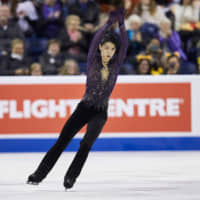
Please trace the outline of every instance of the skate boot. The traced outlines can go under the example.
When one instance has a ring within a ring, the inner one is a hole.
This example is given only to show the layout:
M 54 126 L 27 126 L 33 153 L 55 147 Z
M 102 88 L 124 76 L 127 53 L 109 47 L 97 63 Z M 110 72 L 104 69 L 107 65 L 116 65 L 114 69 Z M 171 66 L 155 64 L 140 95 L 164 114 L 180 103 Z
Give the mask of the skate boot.
M 32 174 L 28 177 L 27 184 L 37 185 L 43 180 L 44 176 L 42 176 L 42 174 L 36 172 Z
M 63 184 L 65 188 L 65 189 L 69 189 L 73 187 L 73 186 L 76 181 L 76 179 L 75 178 L 65 177 L 64 182 L 64 184 Z

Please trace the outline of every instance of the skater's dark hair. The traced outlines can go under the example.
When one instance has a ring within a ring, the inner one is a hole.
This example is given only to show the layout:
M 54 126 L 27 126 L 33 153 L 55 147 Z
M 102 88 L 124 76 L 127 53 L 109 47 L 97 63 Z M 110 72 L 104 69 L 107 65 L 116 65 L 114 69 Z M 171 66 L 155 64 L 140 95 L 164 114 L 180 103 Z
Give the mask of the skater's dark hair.
M 119 50 L 120 42 L 119 43 L 120 39 L 119 37 L 115 32 L 111 31 L 107 31 L 102 39 L 100 43 L 102 45 L 107 42 L 110 42 L 114 44 L 116 48 L 116 52 Z

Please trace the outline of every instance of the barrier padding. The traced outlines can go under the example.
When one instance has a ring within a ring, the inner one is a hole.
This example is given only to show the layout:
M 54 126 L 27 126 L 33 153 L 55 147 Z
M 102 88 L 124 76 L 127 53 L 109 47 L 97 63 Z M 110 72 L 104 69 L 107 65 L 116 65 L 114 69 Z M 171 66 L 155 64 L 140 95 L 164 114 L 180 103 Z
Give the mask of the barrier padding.
M 178 151 L 184 150 L 182 151 L 189 150 L 187 151 L 194 150 L 200 150 L 200 137 L 155 137 L 143 138 L 145 137 L 135 138 L 132 137 L 128 138 L 99 138 L 92 147 L 92 151 L 173 151 L 180 150 Z M 52 138 L 51 139 L 43 138 L 15 138 L 17 139 L 11 138 L 13 139 L 0 139 L 0 152 L 45 152 L 55 143 L 56 139 Z M 74 138 L 71 142 L 65 151 L 76 151 L 78 150 L 81 138 Z

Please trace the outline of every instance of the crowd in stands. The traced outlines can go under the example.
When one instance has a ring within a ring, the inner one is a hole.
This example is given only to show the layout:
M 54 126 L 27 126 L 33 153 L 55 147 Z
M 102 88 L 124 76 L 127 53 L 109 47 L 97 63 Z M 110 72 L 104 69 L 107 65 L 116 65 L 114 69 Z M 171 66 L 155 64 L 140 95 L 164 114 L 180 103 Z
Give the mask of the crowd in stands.
M 108 18 L 108 12 L 113 9 L 113 5 L 109 4 L 109 0 L 105 1 L 85 0 L 15 0 L 11 1 L 5 0 L 0 0 L 0 75 L 77 75 L 86 73 L 86 63 L 89 46 L 96 31 L 105 23 Z M 120 74 L 156 75 L 165 74 L 196 74 L 200 73 L 200 0 L 124 0 L 124 6 L 127 10 L 125 23 L 129 40 L 129 45 L 126 59 L 121 68 Z M 119 34 L 117 26 L 113 25 L 112 30 Z

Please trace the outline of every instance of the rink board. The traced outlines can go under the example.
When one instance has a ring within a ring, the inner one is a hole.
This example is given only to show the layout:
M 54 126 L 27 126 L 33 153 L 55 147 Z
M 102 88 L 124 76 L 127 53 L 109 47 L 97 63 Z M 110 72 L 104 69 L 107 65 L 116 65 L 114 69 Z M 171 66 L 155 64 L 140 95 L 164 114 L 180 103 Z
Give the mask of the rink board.
M 160 137 L 136 138 L 130 137 L 132 138 L 99 138 L 92 147 L 92 151 L 185 151 L 189 151 L 200 150 L 200 137 Z M 51 146 L 55 143 L 56 139 L 41 139 L 33 138 L 31 139 L 0 139 L 0 152 L 44 152 L 48 151 Z M 78 150 L 81 139 L 73 139 L 65 151 L 76 151 Z
M 115 89 L 110 97 L 108 115 L 109 117 L 100 137 L 93 146 L 92 150 L 97 151 L 122 151 L 145 150 L 200 150 L 200 95 L 199 91 L 200 87 L 200 77 L 196 75 L 191 76 L 119 76 Z M 86 80 L 84 76 L 68 77 L 64 76 L 52 77 L 47 77 L 1 77 L 0 84 L 0 152 L 42 152 L 47 150 L 55 141 L 64 123 L 76 107 L 84 93 Z M 84 127 L 66 150 L 71 151 L 77 150 L 82 136 L 85 131 Z

